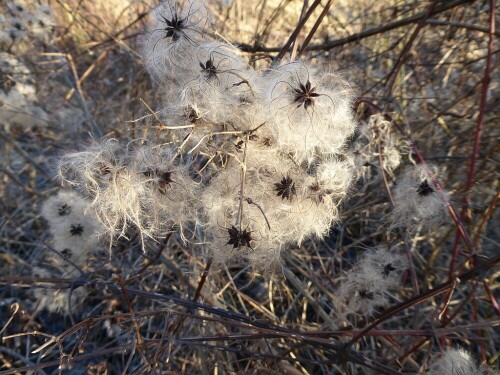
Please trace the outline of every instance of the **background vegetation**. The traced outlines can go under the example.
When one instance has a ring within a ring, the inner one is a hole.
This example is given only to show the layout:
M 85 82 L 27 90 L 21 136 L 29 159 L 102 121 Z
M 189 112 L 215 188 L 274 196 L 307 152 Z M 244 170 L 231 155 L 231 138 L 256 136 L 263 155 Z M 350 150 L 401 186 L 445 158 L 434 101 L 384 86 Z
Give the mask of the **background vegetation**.
M 261 273 L 240 261 L 232 261 L 217 269 L 208 270 L 204 245 L 185 245 L 174 233 L 157 242 L 147 241 L 145 253 L 133 232 L 113 245 L 111 258 L 105 245 L 79 274 L 68 274 L 52 245 L 52 237 L 40 213 L 41 204 L 60 189 L 54 166 L 61 155 L 89 143 L 90 138 L 119 138 L 123 140 L 152 136 L 160 129 L 154 115 L 133 123 L 159 106 L 161 94 L 144 69 L 142 53 L 148 13 L 156 3 L 125 0 L 58 0 L 40 4 L 9 0 L 1 4 L 0 43 L 0 154 L 1 160 L 0 291 L 0 374 L 29 373 L 113 374 L 124 373 L 333 373 L 366 374 L 425 373 L 443 350 L 458 346 L 466 349 L 476 361 L 495 369 L 498 365 L 499 283 L 500 214 L 496 211 L 500 191 L 498 167 L 500 105 L 495 1 L 465 0 L 437 1 L 388 0 L 380 1 L 276 1 L 212 1 L 207 4 L 214 34 L 240 47 L 249 63 L 257 69 L 267 69 L 277 56 L 302 59 L 339 73 L 356 91 L 355 111 L 361 128 L 348 144 L 350 152 L 371 156 L 357 169 L 358 177 L 341 211 L 341 221 L 323 241 L 310 240 L 284 254 L 285 267 L 272 274 Z M 335 309 L 340 281 L 367 250 L 380 246 L 394 246 L 409 262 L 397 292 L 391 293 L 389 307 L 377 311 L 371 316 L 357 316 L 348 323 L 339 320 Z M 391 228 L 387 219 L 393 210 L 393 190 L 406 167 L 425 161 L 438 167 L 440 184 L 449 192 L 451 204 L 445 220 L 429 228 L 423 223 L 413 223 L 410 228 Z M 385 120 L 384 130 L 369 132 L 364 144 L 362 131 L 377 118 Z M 400 157 L 398 164 L 387 167 L 389 139 Z M 64 296 L 72 302 L 53 312 L 46 306 Z M 89 291 L 85 298 L 67 298 L 83 287 Z

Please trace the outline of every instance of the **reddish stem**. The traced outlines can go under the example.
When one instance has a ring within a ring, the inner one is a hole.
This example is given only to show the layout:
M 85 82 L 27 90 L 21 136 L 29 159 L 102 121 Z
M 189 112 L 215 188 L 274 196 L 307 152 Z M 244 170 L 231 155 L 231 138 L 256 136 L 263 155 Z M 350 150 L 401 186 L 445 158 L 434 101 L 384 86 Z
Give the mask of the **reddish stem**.
M 483 280 L 483 285 L 488 296 L 497 315 L 500 316 L 500 308 L 496 299 L 491 290 L 487 281 L 485 280 Z
M 474 236 L 473 241 L 474 247 L 477 247 L 479 240 L 480 234 L 485 224 L 486 224 L 493 213 L 497 205 L 499 196 L 500 196 L 500 188 L 496 193 L 483 219 L 479 225 Z
M 461 212 L 460 219 L 463 223 L 469 208 L 469 205 L 471 189 L 474 183 L 474 177 L 476 170 L 476 165 L 479 154 L 480 143 L 484 125 L 484 116 L 486 109 L 488 90 L 491 79 L 492 65 L 492 59 L 494 43 L 495 25 L 495 0 L 490 0 L 489 38 L 488 49 L 484 74 L 482 81 L 482 90 L 479 108 L 479 113 L 477 122 L 473 148 L 470 161 L 465 189 L 466 194 L 464 198 L 464 205 Z M 451 280 L 454 272 L 459 250 L 459 235 L 458 230 L 455 236 L 452 257 L 449 269 L 448 279 Z

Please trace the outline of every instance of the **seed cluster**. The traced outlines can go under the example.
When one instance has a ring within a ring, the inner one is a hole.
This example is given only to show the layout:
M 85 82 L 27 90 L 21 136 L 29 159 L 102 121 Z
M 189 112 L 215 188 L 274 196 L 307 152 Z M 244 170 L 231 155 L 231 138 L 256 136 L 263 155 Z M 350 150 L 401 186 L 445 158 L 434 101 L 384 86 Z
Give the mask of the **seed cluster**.
M 197 0 L 188 0 L 179 4 L 164 2 L 152 12 L 147 40 L 144 45 L 145 66 L 162 95 L 162 106 L 156 111 L 159 133 L 149 139 L 134 140 L 125 145 L 114 139 L 95 141 L 82 151 L 64 155 L 60 164 L 60 176 L 63 182 L 72 184 L 92 200 L 91 204 L 105 229 L 113 237 L 124 235 L 131 224 L 138 229 L 142 240 L 161 237 L 166 230 L 177 229 L 183 242 L 200 241 L 208 245 L 216 262 L 223 262 L 234 256 L 245 258 L 259 269 L 279 264 L 281 251 L 310 237 L 324 237 L 338 218 L 338 206 L 347 194 L 353 178 L 353 164 L 351 158 L 345 155 L 345 143 L 352 134 L 356 125 L 351 108 L 352 94 L 348 85 L 334 73 L 303 62 L 283 62 L 274 68 L 260 71 L 251 67 L 238 49 L 224 41 L 212 38 L 207 31 L 209 21 L 205 5 Z

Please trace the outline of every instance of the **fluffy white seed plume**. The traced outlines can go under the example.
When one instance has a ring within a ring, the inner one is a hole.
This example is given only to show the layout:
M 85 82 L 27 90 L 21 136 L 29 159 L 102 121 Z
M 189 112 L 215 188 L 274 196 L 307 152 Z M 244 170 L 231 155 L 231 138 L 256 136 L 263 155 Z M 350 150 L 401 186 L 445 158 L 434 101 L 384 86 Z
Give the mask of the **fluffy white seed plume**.
M 433 182 L 432 176 L 437 176 L 437 168 L 433 166 L 418 165 L 418 166 L 408 168 L 400 177 L 396 179 L 396 183 L 393 192 L 394 207 L 392 215 L 393 226 L 397 226 L 410 227 L 414 225 L 421 225 L 428 227 L 440 222 L 443 219 L 448 200 L 449 200 L 447 193 L 439 191 L 435 186 Z
M 161 120 L 162 138 L 166 143 L 157 144 L 144 140 L 134 140 L 126 148 L 112 140 L 95 142 L 82 151 L 66 155 L 60 163 L 60 174 L 62 179 L 80 187 L 92 201 L 92 205 L 107 232 L 124 235 L 129 224 L 137 227 L 142 237 L 155 238 L 176 227 L 184 241 L 196 240 L 208 243 L 216 259 L 222 262 L 236 254 L 243 256 L 258 268 L 271 263 L 280 264 L 280 252 L 287 246 L 296 246 L 308 238 L 325 236 L 332 225 L 339 219 L 338 206 L 347 194 L 353 178 L 353 163 L 349 158 L 340 156 L 355 125 L 351 108 L 352 93 L 347 85 L 334 74 L 313 71 L 302 63 L 289 63 L 275 70 L 260 73 L 251 68 L 237 48 L 224 42 L 213 40 L 204 28 L 207 22 L 206 7 L 198 0 L 164 2 L 152 12 L 148 40 L 145 46 L 146 66 L 152 77 L 157 80 L 162 96 L 162 108 L 157 112 Z M 200 225 L 205 233 L 194 238 Z
M 449 347 L 445 352 L 437 354 L 435 359 L 428 372 L 429 375 L 493 375 L 496 373 L 491 369 L 489 369 L 484 366 L 478 366 L 476 362 L 467 351 L 461 348 L 454 349 Z
M 402 271 L 406 269 L 407 265 L 406 259 L 395 251 L 384 247 L 380 247 L 375 249 L 366 251 L 360 259 L 348 272 L 341 280 L 336 294 L 338 298 L 335 301 L 336 309 L 340 316 L 344 316 L 350 314 L 360 314 L 366 316 L 371 316 L 377 311 L 387 306 L 389 302 L 389 293 L 397 290 L 399 286 Z
M 189 164 L 180 159 L 179 155 L 171 145 L 160 145 L 156 146 L 142 145 L 132 151 L 129 168 L 140 175 L 146 188 L 145 197 L 142 201 L 146 212 L 144 220 L 148 225 L 142 225 L 151 229 L 155 236 L 162 235 L 167 231 L 177 228 L 182 239 L 186 241 L 192 237 L 192 229 L 196 224 L 199 215 L 198 184 L 189 176 Z
M 170 129 L 172 140 L 181 143 L 185 140 L 185 149 L 190 150 L 195 146 L 203 148 L 207 141 L 214 138 L 212 134 L 231 131 L 236 133 L 252 129 L 266 121 L 262 101 L 257 100 L 260 96 L 256 80 L 257 73 L 248 67 L 237 49 L 231 45 L 215 42 L 202 43 L 194 52 L 196 58 L 184 72 L 175 84 L 167 83 L 161 86 L 163 107 L 159 113 L 162 120 Z
M 220 43 L 209 42 L 201 45 L 195 50 L 196 62 L 192 65 L 194 69 L 192 73 L 193 78 L 184 84 L 181 96 L 181 107 L 186 108 L 196 108 L 198 115 L 202 118 L 214 123 L 227 123 L 232 118 L 234 109 L 238 107 L 244 95 L 248 95 L 250 90 L 248 77 L 250 71 L 245 61 L 240 57 L 236 48 Z M 172 98 L 168 104 L 175 103 L 175 98 Z
M 245 161 L 245 176 L 243 188 L 243 203 L 240 207 L 242 161 L 238 163 L 234 162 L 213 179 L 205 190 L 204 200 L 207 214 L 207 231 L 212 234 L 214 253 L 221 252 L 225 254 L 229 248 L 232 253 L 236 249 L 256 263 L 259 259 L 278 259 L 277 255 L 286 245 L 299 246 L 304 239 L 314 237 L 321 238 L 328 233 L 331 226 L 338 218 L 338 205 L 345 195 L 352 179 L 352 169 L 349 162 L 334 160 L 320 160 L 312 171 L 307 165 L 298 165 L 293 159 L 273 148 L 266 149 L 251 142 L 247 147 L 247 157 Z M 236 231 L 236 235 L 245 236 L 245 232 L 251 233 L 252 245 L 247 247 L 245 239 L 241 244 L 231 241 L 231 231 Z M 210 229 L 211 223 L 217 223 L 219 227 Z
M 116 234 L 125 235 L 127 227 L 132 224 L 138 227 L 143 241 L 145 236 L 151 236 L 153 229 L 145 219 L 147 215 L 147 208 L 150 204 L 152 198 L 147 192 L 147 187 L 141 172 L 133 169 L 127 164 L 131 153 L 115 140 L 95 141 L 83 151 L 71 153 L 64 155 L 59 164 L 59 175 L 62 181 L 79 187 L 92 202 L 91 204 L 104 229 L 112 236 Z
M 163 2 L 153 10 L 148 31 L 148 37 L 145 44 L 144 53 L 146 61 L 146 67 L 152 78 L 161 82 L 165 82 L 170 79 L 175 80 L 182 76 L 189 67 L 196 63 L 195 55 L 196 47 L 205 37 L 203 31 L 208 21 L 208 17 L 205 4 L 198 0 L 187 0 L 179 3 L 175 1 L 168 0 Z
M 83 151 L 65 155 L 60 162 L 59 171 L 62 180 L 80 187 L 91 200 L 91 205 L 104 229 L 111 236 L 126 235 L 127 228 L 132 224 L 138 230 L 143 244 L 146 237 L 157 238 L 174 227 L 179 229 L 183 240 L 187 240 L 192 223 L 196 223 L 199 209 L 197 194 L 197 184 L 189 174 L 189 164 L 177 152 L 174 146 L 167 144 L 154 146 L 141 140 L 123 145 L 114 140 L 94 142 Z
M 78 266 L 84 266 L 90 253 L 95 251 L 99 241 L 98 235 L 101 230 L 99 223 L 90 206 L 89 202 L 81 198 L 76 192 L 67 190 L 61 190 L 58 194 L 51 197 L 43 203 L 41 212 L 48 222 L 54 241 L 54 249 L 60 252 L 65 258 L 69 259 Z
M 361 124 L 357 130 L 357 136 L 351 146 L 351 150 L 354 155 L 355 166 L 358 173 L 358 178 L 362 178 L 364 183 L 371 183 L 376 184 L 381 182 L 382 176 L 380 172 L 381 159 L 384 173 L 394 179 L 394 172 L 400 165 L 402 161 L 402 155 L 409 153 L 409 148 L 405 141 L 392 131 L 390 124 L 382 115 L 378 114 L 370 117 L 368 123 Z
M 345 82 L 335 75 L 330 73 L 315 73 L 303 63 L 289 63 L 273 71 L 265 78 L 266 84 L 264 91 L 268 93 L 268 104 L 272 123 L 271 130 L 280 148 L 293 154 L 298 160 L 302 160 L 318 150 L 327 153 L 338 153 L 342 150 L 347 138 L 351 136 L 355 127 L 355 122 L 351 108 L 352 92 Z

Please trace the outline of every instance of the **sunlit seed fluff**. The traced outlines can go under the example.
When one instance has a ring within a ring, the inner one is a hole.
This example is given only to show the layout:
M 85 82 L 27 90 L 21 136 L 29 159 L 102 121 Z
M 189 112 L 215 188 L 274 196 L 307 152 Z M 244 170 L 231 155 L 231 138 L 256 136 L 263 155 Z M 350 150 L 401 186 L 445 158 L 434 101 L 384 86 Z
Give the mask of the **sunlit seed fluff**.
M 288 63 L 267 75 L 263 84 L 268 95 L 267 100 L 272 130 L 279 146 L 292 154 L 301 161 L 316 150 L 323 152 L 340 152 L 348 137 L 353 133 L 356 124 L 351 108 L 352 93 L 347 84 L 334 74 L 329 73 L 315 72 L 302 63 Z
M 433 166 L 418 165 L 418 166 L 408 168 L 402 175 L 396 178 L 396 183 L 393 189 L 393 194 L 394 208 L 391 217 L 393 226 L 411 227 L 417 225 L 422 225 L 428 227 L 438 223 L 443 219 L 446 207 L 449 200 L 448 194 L 437 189 L 433 182 L 433 178 L 437 178 L 437 168 Z
M 252 266 L 256 270 L 262 271 L 270 274 L 281 271 L 280 270 L 284 265 L 282 253 L 285 249 L 281 246 L 273 242 L 268 242 L 265 240 L 261 240 L 261 248 L 265 248 L 265 251 L 247 251 L 245 254 L 245 258 Z
M 152 78 L 161 82 L 165 82 L 170 79 L 175 79 L 177 74 L 182 74 L 187 67 L 196 62 L 195 57 L 196 46 L 205 38 L 204 28 L 209 21 L 205 4 L 198 0 L 189 0 L 181 2 L 169 0 L 162 3 L 152 11 L 149 19 L 150 23 L 144 48 L 144 53 L 146 60 L 146 67 Z
M 136 170 L 129 165 L 130 152 L 125 145 L 120 145 L 116 140 L 105 140 L 98 142 L 94 142 L 83 151 L 66 154 L 61 160 L 59 166 L 59 174 L 63 182 L 67 182 L 77 186 L 82 189 L 92 202 L 91 205 L 105 231 L 111 235 L 117 234 L 124 235 L 128 226 L 132 224 L 139 229 L 142 241 L 147 236 L 151 236 L 154 229 L 146 219 L 148 213 L 147 209 L 151 202 L 151 198 L 147 193 L 147 187 L 141 172 Z
M 186 82 L 183 86 L 180 98 L 182 107 L 191 107 L 196 108 L 201 117 L 216 123 L 226 123 L 233 118 L 235 111 L 242 103 L 242 99 L 247 100 L 249 96 L 253 94 L 253 89 L 251 85 L 249 76 L 251 71 L 245 61 L 240 57 L 237 49 L 229 45 L 213 42 L 201 44 L 194 53 L 195 62 L 192 66 L 193 71 L 189 73 L 193 78 Z M 176 102 L 176 97 L 171 97 L 167 102 L 170 106 Z
M 352 181 L 352 163 L 348 157 L 335 159 L 328 155 L 343 153 L 346 140 L 353 132 L 355 121 L 351 110 L 352 94 L 348 86 L 334 74 L 317 72 L 301 63 L 289 63 L 277 69 L 262 73 L 250 68 L 238 49 L 223 42 L 212 40 L 204 28 L 207 21 L 205 6 L 196 0 L 179 3 L 164 2 L 153 12 L 145 50 L 146 67 L 159 84 L 162 97 L 162 107 L 157 113 L 163 123 L 162 143 L 153 144 L 146 140 L 134 140 L 126 146 L 113 141 L 96 142 L 83 151 L 65 156 L 60 165 L 62 179 L 77 185 L 92 199 L 92 205 L 107 231 L 116 234 L 124 234 L 129 225 L 137 227 L 141 235 L 156 238 L 172 228 L 179 228 L 183 241 L 193 240 L 194 227 L 202 226 L 205 232 L 197 237 L 210 246 L 216 259 L 223 261 L 235 255 L 245 258 L 257 267 L 280 258 L 281 252 L 288 246 L 298 246 L 307 238 L 324 237 L 339 218 L 338 208 Z M 74 237 L 80 237 L 79 227 L 73 227 Z
M 203 201 L 207 218 L 206 231 L 213 234 L 210 239 L 216 252 L 225 245 L 225 229 L 237 224 L 240 214 L 242 219 L 242 229 L 247 228 L 252 231 L 254 241 L 249 259 L 256 262 L 258 257 L 275 259 L 286 245 L 297 246 L 307 238 L 315 237 L 320 238 L 327 234 L 331 226 L 338 218 L 338 204 L 345 195 L 352 178 L 351 166 L 347 163 L 330 160 L 326 161 L 318 167 L 318 172 L 312 176 L 289 156 L 272 149 L 268 150 L 257 144 L 250 143 L 247 147 L 247 153 L 244 189 L 244 201 L 240 212 L 241 164 L 233 162 L 210 181 L 210 185 L 205 189 Z M 213 226 L 216 222 L 219 228 Z
M 240 82 L 245 78 L 244 74 L 250 69 L 246 61 L 242 58 L 241 53 L 235 46 L 219 42 L 206 42 L 199 45 L 195 52 L 197 63 L 193 64 L 191 68 L 195 70 L 199 79 L 203 79 L 208 82 L 212 83 L 223 91 L 234 89 L 237 93 L 241 88 L 241 91 L 246 91 L 247 85 Z
M 99 141 L 93 140 L 80 151 L 72 151 L 63 155 L 58 166 L 58 174 L 62 182 L 77 186 L 88 195 L 92 196 L 97 195 L 100 191 L 102 186 L 110 180 L 112 175 L 121 167 L 123 156 L 123 149 L 119 142 L 115 139 L 104 140 L 104 139 Z
M 449 348 L 444 352 L 436 354 L 432 361 L 431 365 L 427 374 L 432 375 L 491 375 L 495 374 L 494 370 L 490 369 L 485 366 L 478 366 L 476 362 L 467 351 L 461 348 L 453 349 L 455 348 Z
M 177 227 L 182 239 L 186 241 L 193 235 L 190 231 L 199 216 L 200 204 L 198 196 L 199 190 L 198 185 L 189 174 L 189 165 L 181 160 L 173 145 L 160 145 L 156 146 L 142 145 L 131 151 L 130 168 L 138 174 L 142 180 L 145 187 L 145 196 L 143 200 L 143 206 L 147 214 L 144 218 L 147 227 L 156 235 L 162 234 Z

